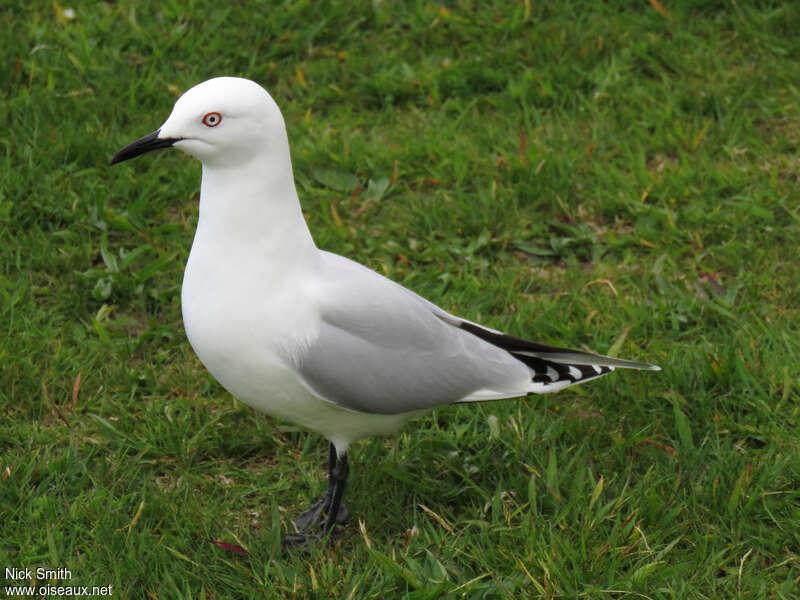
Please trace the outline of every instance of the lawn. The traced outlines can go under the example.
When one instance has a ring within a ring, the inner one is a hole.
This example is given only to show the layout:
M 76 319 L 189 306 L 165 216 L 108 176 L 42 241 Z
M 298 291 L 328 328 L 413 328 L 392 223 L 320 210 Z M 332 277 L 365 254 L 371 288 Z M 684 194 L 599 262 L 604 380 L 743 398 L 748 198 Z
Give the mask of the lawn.
M 0 170 L 0 571 L 7 585 L 111 586 L 115 598 L 647 598 L 798 598 L 800 583 L 800 58 L 800 4 L 789 2 L 532 2 L 232 2 L 34 2 L 0 10 L 2 151 Z M 331 544 L 307 554 L 282 555 L 278 544 L 291 518 L 324 490 L 326 440 L 238 404 L 205 370 L 190 349 L 181 325 L 180 284 L 197 217 L 200 164 L 177 151 L 166 151 L 110 168 L 109 159 L 125 144 L 159 127 L 182 90 L 220 74 L 246 76 L 264 85 L 280 105 L 287 123 L 298 190 L 316 244 L 366 264 L 463 317 L 524 337 L 657 363 L 663 372 L 623 372 L 553 395 L 439 409 L 390 438 L 369 439 L 352 448 L 347 504 L 355 518 Z M 14 580 L 6 569 L 69 569 L 67 576 Z

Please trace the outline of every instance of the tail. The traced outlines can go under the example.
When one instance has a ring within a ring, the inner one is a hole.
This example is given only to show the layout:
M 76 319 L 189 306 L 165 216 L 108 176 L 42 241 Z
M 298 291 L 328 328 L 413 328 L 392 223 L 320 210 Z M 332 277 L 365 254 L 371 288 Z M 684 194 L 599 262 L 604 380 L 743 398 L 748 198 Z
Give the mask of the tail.
M 550 346 L 512 336 L 482 327 L 467 321 L 462 321 L 457 325 L 462 329 L 506 351 L 529 367 L 533 373 L 532 380 L 534 385 L 530 391 L 536 393 L 545 393 L 558 391 L 567 387 L 601 377 L 611 372 L 617 367 L 634 369 L 660 371 L 660 367 L 652 364 L 627 360 L 570 349 Z

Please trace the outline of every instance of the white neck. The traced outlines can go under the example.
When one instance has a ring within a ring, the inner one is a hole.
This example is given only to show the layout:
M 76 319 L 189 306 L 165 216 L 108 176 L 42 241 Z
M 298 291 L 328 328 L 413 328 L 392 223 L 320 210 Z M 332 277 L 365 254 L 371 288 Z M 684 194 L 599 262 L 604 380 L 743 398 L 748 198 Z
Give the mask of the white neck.
M 221 261 L 253 262 L 274 266 L 280 265 L 290 269 L 313 254 L 316 249 L 301 210 L 295 187 L 287 143 L 285 148 L 276 148 L 259 152 L 244 164 L 230 165 L 203 165 L 198 225 L 193 248 L 201 244 L 206 251 L 214 249 Z

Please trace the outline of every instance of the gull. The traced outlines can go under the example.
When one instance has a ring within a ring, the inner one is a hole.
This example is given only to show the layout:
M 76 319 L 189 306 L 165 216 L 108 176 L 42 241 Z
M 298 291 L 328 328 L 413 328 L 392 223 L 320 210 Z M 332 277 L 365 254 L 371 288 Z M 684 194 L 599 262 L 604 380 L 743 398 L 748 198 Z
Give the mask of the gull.
M 293 520 L 296 529 L 283 540 L 285 548 L 305 547 L 323 539 L 350 515 L 341 500 L 349 471 L 347 452 L 353 442 L 366 437 L 391 433 L 410 420 L 442 405 L 503 399 L 556 391 L 609 374 L 616 367 L 660 371 L 655 365 L 551 346 L 512 336 L 453 315 L 397 283 L 345 257 L 317 248 L 302 213 L 295 186 L 285 123 L 277 103 L 261 85 L 243 78 L 217 77 L 193 86 L 177 100 L 170 115 L 159 129 L 125 146 L 112 158 L 112 165 L 158 149 L 174 147 L 202 161 L 198 223 L 184 274 L 181 301 L 184 326 L 190 344 L 209 372 L 234 396 L 255 409 L 321 434 L 329 441 L 328 486 L 322 498 Z

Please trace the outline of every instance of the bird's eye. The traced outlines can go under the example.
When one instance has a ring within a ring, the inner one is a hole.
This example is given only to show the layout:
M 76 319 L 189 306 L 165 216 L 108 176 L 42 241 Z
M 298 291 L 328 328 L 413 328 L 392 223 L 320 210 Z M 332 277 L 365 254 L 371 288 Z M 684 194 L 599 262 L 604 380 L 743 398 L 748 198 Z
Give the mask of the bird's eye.
M 203 117 L 202 122 L 205 126 L 210 127 L 215 127 L 221 123 L 222 117 L 219 112 L 210 112 Z

